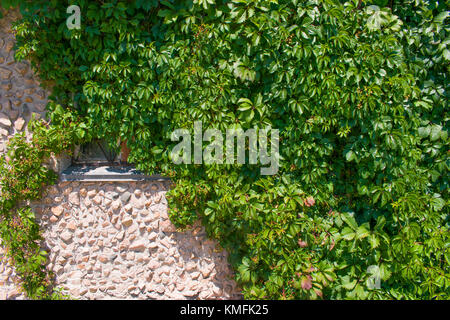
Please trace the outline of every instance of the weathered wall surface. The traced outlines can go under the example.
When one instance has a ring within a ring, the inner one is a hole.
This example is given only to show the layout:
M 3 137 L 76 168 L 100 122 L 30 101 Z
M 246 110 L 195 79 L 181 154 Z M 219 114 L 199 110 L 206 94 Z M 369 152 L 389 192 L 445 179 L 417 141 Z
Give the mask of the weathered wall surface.
M 47 189 L 43 200 L 32 205 L 42 229 L 44 238 L 43 246 L 49 253 L 50 263 L 47 267 L 55 273 L 55 282 L 63 291 L 78 299 L 227 299 L 240 297 L 228 265 L 225 251 L 217 249 L 215 243 L 207 238 L 202 228 L 198 225 L 188 232 L 177 232 L 168 219 L 165 195 L 167 188 L 166 181 L 121 183 L 107 182 L 62 182 Z M 44 118 L 47 93 L 39 85 L 39 81 L 32 72 L 28 63 L 18 63 L 14 61 L 14 35 L 11 30 L 11 24 L 18 16 L 17 12 L 10 12 L 0 22 L 0 153 L 4 152 L 6 139 L 19 132 L 26 131 L 27 124 L 33 113 Z M 0 245 L 0 299 L 23 299 L 14 270 L 5 257 L 4 250 Z
M 44 240 L 42 247 L 49 252 L 49 269 L 55 273 L 55 284 L 72 297 L 78 299 L 238 299 L 240 295 L 227 262 L 227 253 L 206 237 L 203 227 L 196 225 L 190 231 L 178 232 L 168 218 L 166 198 L 167 182 L 131 182 L 127 183 L 105 182 L 62 182 L 48 188 L 42 201 L 32 205 L 43 233 Z M 24 298 L 17 286 L 13 268 L 3 259 L 1 266 L 0 297 L 4 299 Z
M 165 196 L 167 188 L 166 182 L 95 183 L 71 182 L 64 182 L 48 189 L 47 195 L 40 204 L 34 206 L 38 219 L 44 230 L 45 246 L 51 250 L 49 268 L 56 273 L 56 283 L 74 298 L 87 299 L 218 299 L 237 298 L 238 294 L 234 282 L 230 279 L 231 271 L 228 267 L 225 250 L 217 250 L 215 243 L 207 238 L 202 228 L 198 226 L 187 232 L 177 232 L 168 217 Z
M 26 126 L 33 113 L 38 118 L 45 116 L 45 107 L 47 103 L 47 92 L 39 86 L 40 83 L 38 79 L 33 73 L 28 62 L 16 62 L 14 59 L 14 50 L 15 40 L 14 35 L 11 29 L 11 22 L 18 18 L 18 13 L 15 11 L 9 11 L 3 19 L 0 19 L 0 152 L 4 152 L 5 143 L 10 136 L 16 133 L 26 130 Z
M 19 132 L 27 132 L 27 125 L 33 114 L 38 118 L 45 117 L 45 112 L 46 100 L 48 93 L 40 87 L 40 82 L 33 73 L 28 62 L 21 62 L 19 63 L 14 60 L 14 52 L 15 38 L 11 28 L 12 24 L 19 16 L 18 11 L 10 11 L 5 14 L 4 18 L 0 19 L 0 154 L 5 152 L 6 143 L 10 137 Z M 5 258 L 3 248 L 0 247 L 0 300 L 5 299 L 20 299 L 25 297 L 18 289 L 17 280 L 13 269 Z

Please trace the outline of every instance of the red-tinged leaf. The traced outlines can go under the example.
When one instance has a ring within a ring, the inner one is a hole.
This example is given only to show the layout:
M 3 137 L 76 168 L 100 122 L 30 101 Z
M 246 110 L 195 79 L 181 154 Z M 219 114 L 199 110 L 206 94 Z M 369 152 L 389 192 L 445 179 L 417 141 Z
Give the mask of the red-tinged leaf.
M 301 239 L 298 240 L 298 245 L 303 248 L 306 247 L 307 247 L 308 243 L 307 245 L 307 242 L 306 242 Z
M 309 273 L 317 271 L 317 268 L 312 266 L 309 268 L 308 268 L 306 272 Z
M 315 201 L 313 197 L 311 196 L 307 198 L 304 201 L 305 206 L 310 207 L 314 205 L 315 203 Z
M 335 245 L 335 242 L 333 238 L 332 241 L 331 245 L 329 249 L 329 251 L 332 251 Z
M 306 276 L 302 277 L 301 284 L 302 289 L 306 290 L 310 290 L 312 287 L 312 277 L 308 275 L 309 276 Z
M 314 288 L 314 292 L 320 297 L 323 298 L 323 294 L 322 291 L 316 288 Z

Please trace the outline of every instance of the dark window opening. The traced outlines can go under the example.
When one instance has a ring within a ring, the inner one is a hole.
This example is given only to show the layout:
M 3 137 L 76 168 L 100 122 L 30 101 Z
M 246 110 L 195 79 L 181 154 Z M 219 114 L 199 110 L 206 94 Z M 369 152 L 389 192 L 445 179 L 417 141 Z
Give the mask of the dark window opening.
M 106 141 L 98 139 L 82 145 L 76 147 L 73 155 L 72 162 L 75 165 L 106 165 L 110 166 L 115 165 L 126 165 L 129 152 L 126 143 L 122 143 L 119 151 L 116 150 L 120 148 L 115 149 L 110 147 Z

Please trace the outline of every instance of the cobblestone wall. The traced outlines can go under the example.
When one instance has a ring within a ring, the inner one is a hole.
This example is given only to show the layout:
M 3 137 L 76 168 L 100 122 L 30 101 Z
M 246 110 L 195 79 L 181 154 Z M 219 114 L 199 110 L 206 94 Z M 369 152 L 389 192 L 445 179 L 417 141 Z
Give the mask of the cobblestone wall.
M 19 16 L 18 11 L 8 11 L 0 21 L 0 153 L 5 152 L 6 141 L 16 133 L 23 132 L 27 133 L 27 125 L 33 114 L 37 118 L 41 118 L 45 117 L 45 107 L 47 103 L 47 92 L 40 87 L 40 82 L 33 73 L 28 62 L 16 62 L 14 58 L 14 52 L 15 38 L 11 28 L 12 22 L 16 20 Z M 13 268 L 4 257 L 4 250 L 0 245 L 0 300 L 9 299 L 20 299 L 24 298 L 19 289 Z
M 167 188 L 164 182 L 92 183 L 64 182 L 48 189 L 48 194 L 41 203 L 35 206 L 38 219 L 43 228 L 45 241 L 44 247 L 50 248 L 50 268 L 55 272 L 57 284 L 73 297 L 84 299 L 126 298 L 173 299 L 208 299 L 237 298 L 238 294 L 234 282 L 230 279 L 231 273 L 227 263 L 226 252 L 222 250 L 217 250 L 215 243 L 207 238 L 201 226 L 196 226 L 189 232 L 177 232 L 168 217 L 165 196 Z
M 227 253 L 206 237 L 203 227 L 196 225 L 189 231 L 178 232 L 168 218 L 165 194 L 168 186 L 163 182 L 98 183 L 62 182 L 55 186 L 49 187 L 43 200 L 32 205 L 43 231 L 44 241 L 42 247 L 48 250 L 50 263 L 47 267 L 55 273 L 55 283 L 73 298 L 83 299 L 239 299 L 239 291 L 231 277 L 232 273 L 227 262 Z M 15 284 L 15 273 L 5 260 L 0 266 L 1 275 L 0 290 L 2 299 L 23 298 Z
M 47 189 L 43 200 L 33 205 L 45 239 L 42 245 L 49 252 L 50 262 L 48 268 L 54 271 L 56 284 L 74 298 L 83 299 L 219 299 L 240 298 L 239 291 L 231 277 L 232 273 L 227 262 L 225 250 L 217 250 L 215 243 L 207 238 L 201 226 L 195 225 L 192 230 L 178 233 L 168 219 L 165 195 L 168 186 L 163 182 L 97 183 L 63 182 Z M 39 81 L 26 62 L 14 62 L 14 35 L 11 30 L 11 22 L 18 18 L 18 13 L 10 11 L 0 22 L 0 153 L 4 151 L 6 139 L 19 132 L 26 131 L 27 124 L 33 113 L 38 117 L 45 117 L 46 93 L 39 85 Z M 11 265 L 7 261 L 0 245 L 0 300 L 26 298 L 19 290 L 18 280 Z
M 19 15 L 16 11 L 9 11 L 4 18 L 0 19 L 0 152 L 4 152 L 5 143 L 10 136 L 14 134 L 25 130 L 28 122 L 33 114 L 38 118 L 45 117 L 45 107 L 47 103 L 47 92 L 40 87 L 40 82 L 33 73 L 28 62 L 16 62 L 14 59 L 14 48 L 15 40 L 14 35 L 11 29 L 11 22 L 17 19 Z

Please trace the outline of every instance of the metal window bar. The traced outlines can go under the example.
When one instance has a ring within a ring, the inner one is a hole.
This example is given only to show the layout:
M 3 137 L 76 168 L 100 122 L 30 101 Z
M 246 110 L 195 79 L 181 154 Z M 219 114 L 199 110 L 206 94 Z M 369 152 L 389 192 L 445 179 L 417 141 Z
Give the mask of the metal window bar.
M 91 142 L 80 146 L 79 146 L 77 151 L 72 159 L 72 164 L 95 165 L 119 165 L 126 164 L 126 161 L 121 161 L 119 156 L 120 154 L 114 150 L 110 148 L 106 141 L 102 140 L 95 140 Z

